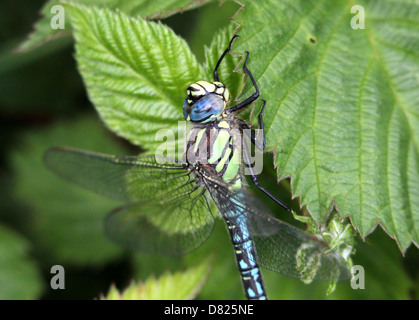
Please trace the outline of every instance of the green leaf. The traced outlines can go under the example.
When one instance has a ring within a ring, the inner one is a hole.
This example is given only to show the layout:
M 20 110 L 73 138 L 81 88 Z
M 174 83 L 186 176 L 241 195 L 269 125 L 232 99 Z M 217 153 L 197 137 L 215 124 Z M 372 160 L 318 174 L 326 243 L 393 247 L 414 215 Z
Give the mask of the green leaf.
M 365 11 L 365 29 L 351 29 L 351 19 L 356 15 L 351 13 L 352 3 L 347 1 L 309 1 L 305 0 L 269 1 L 255 1 L 243 0 L 244 8 L 235 18 L 241 25 L 240 36 L 235 51 L 250 50 L 249 68 L 253 73 L 260 88 L 262 97 L 267 100 L 264 121 L 268 149 L 275 152 L 275 161 L 279 180 L 291 175 L 293 195 L 299 197 L 319 225 L 324 221 L 334 205 L 343 217 L 349 216 L 362 237 L 368 236 L 379 223 L 396 242 L 404 252 L 412 240 L 419 244 L 419 57 L 419 3 L 410 1 L 358 1 Z M 254 90 L 247 84 L 243 98 Z
M 65 37 L 71 35 L 71 30 L 68 18 L 64 14 L 64 29 L 53 29 L 51 26 L 51 21 L 57 13 L 55 11 L 51 12 L 53 7 L 59 5 L 61 6 L 63 4 L 58 0 L 47 0 L 40 11 L 42 18 L 36 22 L 34 26 L 34 30 L 28 35 L 27 39 L 20 44 L 16 49 L 17 52 L 27 52 L 32 50 L 42 45 L 47 42 Z
M 138 284 L 132 281 L 131 285 L 122 292 L 119 292 L 115 286 L 111 286 L 109 293 L 105 296 L 100 298 L 103 300 L 189 300 L 194 298 L 200 290 L 207 278 L 209 273 L 212 259 L 204 259 L 202 262 L 181 272 L 176 272 L 172 274 L 167 272 L 158 278 L 150 277 L 144 282 L 139 282 Z
M 120 0 L 73 0 L 72 2 L 86 5 L 105 6 L 110 9 L 117 9 L 120 11 L 133 16 L 140 16 L 149 19 L 160 19 L 168 17 L 176 13 L 196 8 L 214 0 L 193 1 L 191 0 L 177 0 L 173 1 L 161 0 L 132 0 L 128 1 Z M 55 11 L 51 12 L 52 7 L 58 5 L 63 5 L 64 1 L 56 0 L 48 0 L 44 5 L 41 11 L 42 18 L 34 25 L 34 30 L 23 43 L 21 43 L 17 50 L 20 51 L 29 51 L 49 41 L 67 36 L 71 34 L 71 26 L 66 15 L 64 19 L 65 25 L 65 29 L 53 29 L 51 26 L 51 19 L 56 15 Z
M 232 18 L 240 7 L 240 5 L 234 1 L 223 1 L 221 2 L 215 1 L 201 9 L 194 11 L 194 17 L 197 21 L 193 26 L 188 28 L 190 30 L 187 36 L 188 43 L 199 61 L 204 61 L 204 55 L 205 47 L 214 40 L 214 38 L 224 33 L 226 26 L 232 32 L 238 28 L 238 25 L 232 21 Z M 210 65 L 210 69 L 215 66 Z M 223 50 L 226 48 L 224 47 L 219 50 Z M 228 45 L 228 41 L 227 43 L 224 45 Z
M 51 147 L 58 145 L 64 145 L 116 154 L 123 154 L 122 149 L 108 139 L 109 137 L 98 120 L 86 119 L 74 120 L 70 123 L 59 123 L 47 130 L 33 131 L 22 139 L 25 147 L 14 151 L 10 158 L 16 176 L 14 186 L 16 197 L 25 205 L 33 211 L 33 222 L 31 226 L 30 235 L 41 254 L 49 253 L 44 257 L 48 262 L 59 263 L 69 263 L 81 265 L 100 265 L 119 256 L 121 252 L 120 248 L 113 244 L 104 236 L 103 227 L 103 219 L 118 203 L 86 191 L 65 181 L 48 170 L 42 161 L 45 151 Z
M 182 109 L 186 87 L 202 77 L 202 70 L 185 41 L 175 35 L 173 31 L 162 24 L 131 18 L 122 13 L 102 9 L 72 6 L 65 7 L 70 11 L 75 31 L 76 45 L 76 57 L 90 97 L 107 126 L 119 135 L 142 147 L 155 149 L 161 142 L 155 140 L 156 133 L 160 128 L 174 133 L 178 133 L 178 120 L 183 120 Z
M 0 300 L 27 299 L 34 299 L 39 297 L 42 289 L 42 279 L 39 271 L 36 265 L 28 255 L 28 252 L 30 247 L 29 242 L 20 235 L 0 224 Z

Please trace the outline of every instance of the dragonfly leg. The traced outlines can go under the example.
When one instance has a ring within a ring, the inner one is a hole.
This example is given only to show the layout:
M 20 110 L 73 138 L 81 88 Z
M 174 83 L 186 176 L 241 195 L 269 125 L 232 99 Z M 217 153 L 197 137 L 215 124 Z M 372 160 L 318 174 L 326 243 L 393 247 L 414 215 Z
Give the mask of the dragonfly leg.
M 264 152 L 266 144 L 265 138 L 265 135 L 263 123 L 263 113 L 265 108 L 266 102 L 267 101 L 262 99 L 263 103 L 262 109 L 261 110 L 258 116 L 258 119 L 259 129 L 261 129 L 262 135 L 262 149 Z
M 264 128 L 263 123 L 263 114 L 266 103 L 266 102 L 267 101 L 262 99 L 263 103 L 263 104 L 262 108 L 258 116 L 258 119 L 259 129 L 261 129 L 262 137 L 262 146 L 260 143 L 256 138 L 256 136 L 255 131 L 248 126 L 247 123 L 239 119 L 238 120 L 239 124 L 241 128 L 247 130 L 243 132 L 245 132 L 247 135 L 250 130 L 250 134 L 251 133 L 249 137 L 251 141 L 259 150 L 264 151 L 266 145 Z
M 213 73 L 214 81 L 220 82 L 219 81 L 218 67 L 220 66 L 220 65 L 225 56 L 231 49 L 232 44 L 235 38 L 239 37 L 239 35 L 234 35 L 232 39 L 231 39 L 228 47 L 223 53 L 219 59 L 217 63 Z
M 249 77 L 250 78 L 255 89 L 255 93 L 254 93 L 249 97 L 240 103 L 227 110 L 226 111 L 227 114 L 238 111 L 239 110 L 247 107 L 248 106 L 259 97 L 260 93 L 258 87 L 254 78 L 251 72 L 248 70 L 247 65 L 248 60 L 249 56 L 249 52 L 247 50 L 246 52 L 246 58 L 245 62 L 243 66 L 243 70 Z
M 245 162 L 248 166 L 246 167 L 250 170 L 249 171 L 252 181 L 256 187 L 267 195 L 278 204 L 286 210 L 291 213 L 293 213 L 293 211 L 286 205 L 266 190 L 266 189 L 259 185 L 258 179 L 256 174 L 254 172 L 251 162 L 248 148 L 247 147 L 245 142 L 243 142 L 243 154 Z

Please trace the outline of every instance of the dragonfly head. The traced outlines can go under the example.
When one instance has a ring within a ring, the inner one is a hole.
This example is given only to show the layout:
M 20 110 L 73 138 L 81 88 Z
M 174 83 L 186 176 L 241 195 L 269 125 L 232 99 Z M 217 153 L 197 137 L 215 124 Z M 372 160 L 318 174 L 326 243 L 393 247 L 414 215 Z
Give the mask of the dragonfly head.
M 215 120 L 220 115 L 221 115 L 230 99 L 230 94 L 228 89 L 221 83 L 216 81 L 215 82 L 199 81 L 192 84 L 186 89 L 187 95 L 183 107 L 183 112 L 185 120 L 188 120 L 194 122 L 199 122 L 203 123 Z

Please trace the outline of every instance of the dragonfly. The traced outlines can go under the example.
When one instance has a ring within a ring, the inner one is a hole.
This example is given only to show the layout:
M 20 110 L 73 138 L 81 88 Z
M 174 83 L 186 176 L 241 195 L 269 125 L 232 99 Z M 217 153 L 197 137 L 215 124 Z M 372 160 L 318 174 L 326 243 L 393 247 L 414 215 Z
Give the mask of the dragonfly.
M 213 229 L 217 214 L 225 221 L 233 248 L 246 299 L 265 300 L 267 295 L 260 267 L 308 282 L 315 280 L 334 282 L 350 279 L 350 272 L 344 259 L 319 238 L 279 220 L 261 206 L 248 190 L 244 173 L 246 168 L 254 185 L 285 210 L 292 212 L 288 207 L 259 184 L 257 175 L 251 166 L 250 149 L 244 141 L 263 151 L 266 147 L 263 126 L 263 114 L 266 103 L 265 99 L 258 117 L 258 124 L 262 134 L 262 141 L 256 140 L 255 130 L 235 115 L 259 98 L 260 93 L 254 77 L 247 67 L 249 56 L 247 51 L 242 70 L 250 79 L 255 91 L 251 96 L 229 108 L 230 92 L 219 79 L 218 69 L 224 58 L 231 49 L 235 35 L 219 59 L 214 69 L 212 82 L 202 80 L 192 84 L 186 90 L 187 95 L 183 107 L 184 119 L 191 122 L 184 155 L 181 160 L 160 156 L 119 156 L 102 154 L 66 147 L 53 147 L 45 153 L 45 164 L 56 174 L 84 188 L 113 199 L 124 201 L 123 205 L 112 211 L 105 219 L 105 232 L 109 238 L 125 248 L 142 252 L 175 256 L 184 255 L 196 249 L 207 240 Z M 213 212 L 213 202 L 218 212 Z

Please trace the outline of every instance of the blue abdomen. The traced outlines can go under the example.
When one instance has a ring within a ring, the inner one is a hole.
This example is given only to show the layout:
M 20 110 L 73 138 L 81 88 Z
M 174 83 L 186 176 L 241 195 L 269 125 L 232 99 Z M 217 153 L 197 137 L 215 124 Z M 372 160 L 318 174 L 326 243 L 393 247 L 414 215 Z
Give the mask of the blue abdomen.
M 224 216 L 235 252 L 236 260 L 241 277 L 245 293 L 248 299 L 267 299 L 262 276 L 257 261 L 257 256 L 254 243 L 251 237 L 247 224 L 247 217 L 246 213 L 239 212 L 240 210 L 238 206 L 235 206 L 236 211 L 224 215 Z

